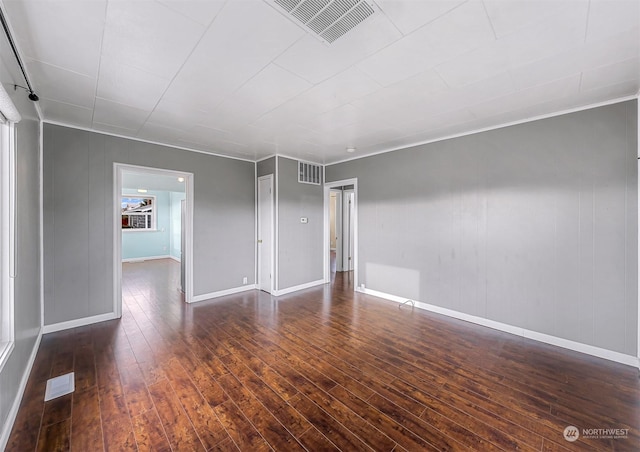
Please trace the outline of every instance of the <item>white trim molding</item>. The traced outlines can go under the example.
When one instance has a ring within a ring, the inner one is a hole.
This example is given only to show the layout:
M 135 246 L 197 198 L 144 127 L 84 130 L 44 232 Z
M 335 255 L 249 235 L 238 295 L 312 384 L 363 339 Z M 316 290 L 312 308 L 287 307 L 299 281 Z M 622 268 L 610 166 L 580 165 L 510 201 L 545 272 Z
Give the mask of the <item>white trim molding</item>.
M 354 187 L 354 213 L 353 218 L 354 240 L 353 270 L 354 280 L 354 287 L 358 287 L 358 245 L 359 237 L 358 214 L 358 207 L 359 203 L 358 196 L 358 178 L 347 179 L 334 181 L 324 183 L 323 190 L 323 223 L 324 227 L 323 238 L 323 277 L 325 283 L 329 283 L 331 276 L 329 268 L 330 264 L 329 250 L 330 220 L 330 190 L 336 188 L 351 185 Z
M 0 258 L 1 281 L 0 289 L 0 372 L 8 360 L 14 348 L 15 334 L 14 326 L 15 322 L 14 310 L 15 296 L 15 281 L 17 270 L 17 252 L 16 247 L 17 237 L 16 210 L 17 206 L 16 165 L 16 136 L 14 123 L 1 121 L 0 126 L 0 247 L 2 251 Z
M 0 435 L 0 450 L 5 450 L 9 439 L 10 434 L 14 425 L 25 390 L 35 361 L 43 333 L 41 327 L 37 336 L 28 361 L 22 376 L 18 389 L 16 393 L 6 420 L 2 428 L 2 431 Z
M 509 333 L 518 336 L 582 353 L 627 365 L 637 367 L 638 365 L 638 357 L 633 356 L 562 338 L 503 323 L 422 302 L 411 300 L 416 308 L 447 316 L 453 318 L 465 321 L 478 325 Z M 389 294 L 370 289 L 364 289 L 357 286 L 356 291 L 369 295 L 400 303 L 408 302 L 407 298 Z
M 149 167 L 113 162 L 113 203 L 114 221 L 112 227 L 113 231 L 113 311 L 117 317 L 121 317 L 122 309 L 122 231 L 120 221 L 123 171 L 128 171 L 132 172 L 158 175 L 168 175 L 185 178 L 186 219 L 185 236 L 185 271 L 186 275 L 185 286 L 185 302 L 192 302 L 193 292 L 193 222 L 194 200 L 194 173 L 161 168 Z M 169 254 L 157 258 L 170 258 Z
M 302 284 L 279 290 L 274 290 L 273 296 L 279 296 L 306 289 L 326 284 L 325 280 L 323 279 L 318 280 Z
M 86 317 L 44 326 L 42 333 L 46 334 L 55 332 L 79 327 L 93 324 L 105 321 L 112 320 L 116 319 L 120 317 L 114 312 L 110 312 L 89 317 Z
M 192 303 L 199 302 L 216 298 L 252 290 L 257 289 L 256 284 L 250 284 L 242 286 L 214 292 L 198 295 L 193 296 L 189 302 Z
M 39 280 L 40 288 L 39 294 L 40 298 L 40 327 L 42 331 L 44 324 L 45 311 L 44 304 L 44 213 L 44 167 L 43 154 L 44 150 L 43 127 L 44 123 L 40 119 L 39 124 L 39 149 L 38 153 L 39 169 L 39 251 L 39 257 L 40 261 L 39 266 L 40 276 Z
M 254 164 L 254 230 L 254 236 L 257 240 L 258 235 L 258 192 L 259 188 L 258 179 L 258 164 L 256 161 Z M 257 241 L 254 244 L 254 282 L 257 286 L 259 284 L 258 275 L 258 245 Z
M 638 367 L 640 370 L 640 275 L 638 278 L 638 292 L 637 309 L 638 321 L 636 325 L 637 331 L 637 346 L 636 352 L 638 363 Z M 640 99 L 637 99 L 636 103 L 637 115 L 636 119 L 637 135 L 637 168 L 640 175 Z M 637 256 L 638 258 L 638 269 L 640 269 L 640 196 L 637 196 L 638 200 L 638 216 L 639 214 L 638 230 L 636 231 L 638 242 Z M 637 194 L 640 194 L 640 178 L 638 178 L 638 183 Z M 637 95 L 640 96 L 640 90 Z
M 273 262 L 274 263 L 273 267 L 272 284 L 271 283 L 272 290 L 272 294 L 275 295 L 279 288 L 279 233 L 279 196 L 280 192 L 279 179 L 279 156 L 275 155 L 275 161 L 273 190 L 275 191 L 274 196 L 274 232 L 273 230 L 274 238 L 274 242 L 273 247 L 274 251 Z

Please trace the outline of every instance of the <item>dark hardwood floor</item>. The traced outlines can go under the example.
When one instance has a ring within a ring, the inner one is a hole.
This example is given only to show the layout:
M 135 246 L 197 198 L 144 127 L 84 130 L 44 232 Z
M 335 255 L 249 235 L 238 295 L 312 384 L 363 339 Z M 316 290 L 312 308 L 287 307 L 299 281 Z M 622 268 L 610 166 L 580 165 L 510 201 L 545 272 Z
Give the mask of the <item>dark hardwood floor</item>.
M 189 305 L 182 303 L 177 288 L 179 265 L 169 260 L 123 265 L 123 315 L 121 319 L 44 336 L 8 446 L 10 451 L 195 450 L 277 450 L 281 451 L 370 450 L 390 451 L 413 450 L 640 450 L 640 384 L 638 370 L 415 309 L 353 292 L 349 274 L 338 274 L 332 284 L 277 298 L 255 291 Z M 76 387 L 75 393 L 43 403 L 46 379 L 74 370 Z M 627 438 L 584 438 L 583 429 L 628 428 Z M 563 431 L 569 425 L 577 426 L 582 436 L 575 442 L 565 441 Z

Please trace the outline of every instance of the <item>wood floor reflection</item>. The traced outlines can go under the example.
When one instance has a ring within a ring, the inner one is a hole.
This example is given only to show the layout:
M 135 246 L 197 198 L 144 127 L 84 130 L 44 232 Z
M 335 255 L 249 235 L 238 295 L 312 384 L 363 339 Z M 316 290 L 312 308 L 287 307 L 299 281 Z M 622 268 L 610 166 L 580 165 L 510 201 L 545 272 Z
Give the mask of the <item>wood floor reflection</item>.
M 353 292 L 351 273 L 337 274 L 332 284 L 277 298 L 257 290 L 189 305 L 182 303 L 177 288 L 179 265 L 168 260 L 123 265 L 123 318 L 44 336 L 7 449 L 13 451 L 190 450 L 277 450 L 281 451 L 368 450 L 639 450 L 640 392 L 638 370 L 407 307 Z M 580 438 L 571 444 L 562 437 L 567 425 L 583 428 L 629 428 L 626 439 Z M 75 393 L 43 403 L 46 379 L 75 371 Z

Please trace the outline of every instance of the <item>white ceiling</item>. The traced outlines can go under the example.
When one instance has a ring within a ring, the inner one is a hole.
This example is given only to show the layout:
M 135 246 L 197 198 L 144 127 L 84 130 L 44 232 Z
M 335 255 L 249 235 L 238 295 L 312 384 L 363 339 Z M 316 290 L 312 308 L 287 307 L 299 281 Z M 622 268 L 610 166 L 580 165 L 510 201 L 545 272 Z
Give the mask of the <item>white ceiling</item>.
M 198 150 L 254 160 L 276 153 L 323 163 L 402 147 L 447 136 L 638 94 L 640 86 L 640 0 L 374 0 L 375 14 L 331 45 L 322 43 L 275 8 L 270 0 L 1 0 L 41 106 L 45 121 L 56 122 Z M 349 145 L 357 148 L 356 154 L 345 154 Z

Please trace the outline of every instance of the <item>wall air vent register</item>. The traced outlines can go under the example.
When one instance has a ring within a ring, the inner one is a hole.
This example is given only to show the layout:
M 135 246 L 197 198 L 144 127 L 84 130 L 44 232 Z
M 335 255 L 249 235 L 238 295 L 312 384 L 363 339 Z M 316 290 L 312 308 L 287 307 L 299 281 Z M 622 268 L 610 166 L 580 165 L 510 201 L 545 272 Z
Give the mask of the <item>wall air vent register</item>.
M 329 45 L 361 23 L 374 13 L 373 3 L 369 0 L 264 0 L 289 17 L 294 22 Z
M 321 185 L 322 181 L 322 167 L 319 165 L 305 162 L 301 161 L 298 161 L 298 182 L 316 185 Z

